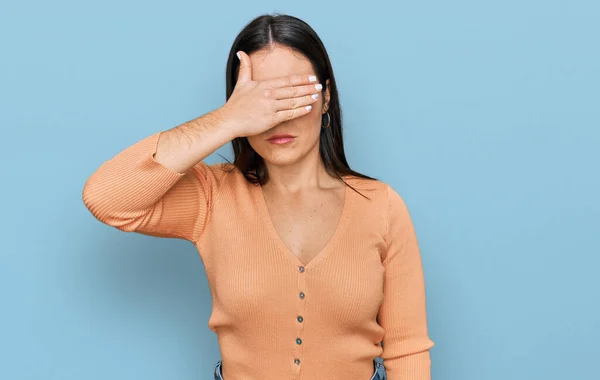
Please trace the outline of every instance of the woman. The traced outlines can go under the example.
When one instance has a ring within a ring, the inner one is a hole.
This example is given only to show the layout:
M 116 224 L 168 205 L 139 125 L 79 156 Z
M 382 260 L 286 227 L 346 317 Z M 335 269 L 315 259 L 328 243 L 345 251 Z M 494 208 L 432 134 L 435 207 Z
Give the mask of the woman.
M 227 100 L 224 106 L 169 130 L 158 132 L 135 143 L 99 167 L 84 184 L 83 201 L 97 219 L 116 228 L 154 236 L 187 239 L 195 244 L 205 266 L 214 304 L 208 325 L 218 336 L 222 359 L 214 366 L 214 377 L 219 380 L 260 379 L 360 379 L 421 380 L 430 378 L 430 348 L 434 345 L 427 333 L 424 280 L 418 244 L 408 210 L 400 195 L 385 183 L 350 170 L 344 154 L 339 100 L 333 71 L 324 46 L 312 28 L 297 18 L 284 15 L 265 15 L 252 20 L 234 40 L 227 65 Z M 208 155 L 231 140 L 236 161 L 208 166 L 203 161 Z M 383 364 L 375 360 L 378 355 L 384 360 Z

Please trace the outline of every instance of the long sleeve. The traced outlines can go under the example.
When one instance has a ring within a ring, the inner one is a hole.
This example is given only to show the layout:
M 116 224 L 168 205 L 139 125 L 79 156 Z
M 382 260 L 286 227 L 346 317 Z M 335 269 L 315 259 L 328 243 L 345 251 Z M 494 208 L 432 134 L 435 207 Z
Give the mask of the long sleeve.
M 194 241 L 200 237 L 209 218 L 211 207 L 216 198 L 225 174 L 216 166 L 209 166 L 201 161 L 186 173 L 176 172 L 157 162 L 154 157 L 161 131 L 143 139 L 125 149 L 101 165 L 87 180 L 83 188 L 82 197 L 85 205 L 96 218 L 102 222 L 123 231 L 140 233 L 153 236 L 178 238 Z
M 385 269 L 384 282 L 384 299 L 378 314 L 378 321 L 385 331 L 382 343 L 383 349 L 382 358 L 389 380 L 431 380 L 430 370 L 431 364 L 429 349 L 435 344 L 428 336 L 424 276 L 418 243 L 413 224 L 408 210 L 400 195 L 388 185 L 387 194 L 389 201 L 387 231 L 385 239 L 388 248 L 383 263 Z

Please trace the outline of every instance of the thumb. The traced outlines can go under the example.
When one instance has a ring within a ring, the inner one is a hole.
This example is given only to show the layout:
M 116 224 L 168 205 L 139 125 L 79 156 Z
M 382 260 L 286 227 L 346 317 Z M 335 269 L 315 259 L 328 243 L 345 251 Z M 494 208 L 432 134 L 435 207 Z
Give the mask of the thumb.
M 248 55 L 244 52 L 240 50 L 237 54 L 240 60 L 240 66 L 238 76 L 238 82 L 243 82 L 250 81 L 252 76 L 251 65 L 251 61 Z

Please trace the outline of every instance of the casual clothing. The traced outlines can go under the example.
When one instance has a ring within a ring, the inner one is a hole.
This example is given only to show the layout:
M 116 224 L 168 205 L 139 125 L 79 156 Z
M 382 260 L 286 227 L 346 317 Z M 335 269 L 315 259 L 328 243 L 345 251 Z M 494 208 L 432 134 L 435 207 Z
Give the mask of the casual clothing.
M 132 145 L 101 165 L 86 182 L 82 195 L 84 203 L 98 220 L 123 231 L 132 231 L 153 236 L 187 239 L 195 245 L 204 264 L 213 302 L 208 327 L 217 334 L 222 359 L 224 380 L 249 379 L 367 379 L 372 376 L 374 357 L 381 356 L 389 380 L 430 380 L 430 348 L 434 345 L 427 331 L 425 290 L 422 265 L 416 234 L 407 208 L 401 196 L 384 182 L 346 175 L 345 181 L 368 199 L 346 186 L 345 201 L 337 228 L 327 244 L 309 263 L 303 264 L 281 239 L 271 220 L 261 187 L 249 183 L 233 164 L 208 165 L 201 161 L 185 174 L 175 172 L 153 159 L 161 131 Z

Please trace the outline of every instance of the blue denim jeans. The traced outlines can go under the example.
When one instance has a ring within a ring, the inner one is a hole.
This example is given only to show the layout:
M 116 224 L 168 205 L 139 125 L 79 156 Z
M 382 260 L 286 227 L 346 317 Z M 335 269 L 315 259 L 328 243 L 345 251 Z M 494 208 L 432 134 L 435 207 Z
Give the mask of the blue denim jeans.
M 374 360 L 373 363 L 374 370 L 370 380 L 387 380 L 387 376 L 385 368 L 383 364 L 379 362 Z M 222 361 L 220 359 L 216 364 L 213 372 L 214 380 L 224 380 L 223 378 L 221 369 L 222 365 Z

